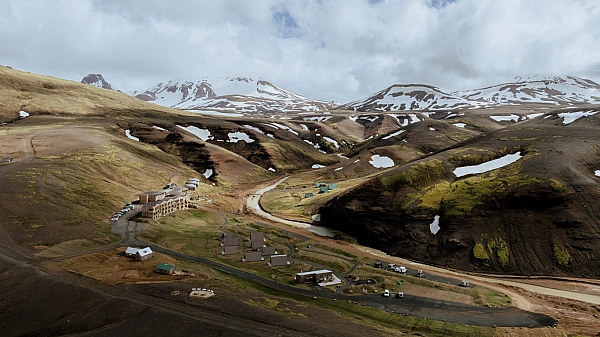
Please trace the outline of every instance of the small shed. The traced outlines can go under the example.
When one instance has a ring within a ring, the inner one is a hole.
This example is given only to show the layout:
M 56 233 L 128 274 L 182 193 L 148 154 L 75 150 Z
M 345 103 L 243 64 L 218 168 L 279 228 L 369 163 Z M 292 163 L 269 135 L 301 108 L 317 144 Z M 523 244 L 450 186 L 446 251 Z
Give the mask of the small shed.
M 262 257 L 262 253 L 259 251 L 247 251 L 245 254 L 244 258 L 241 260 L 244 262 L 249 262 L 262 261 L 265 259 Z
M 126 257 L 135 258 L 136 254 L 137 253 L 139 249 L 134 247 L 128 247 L 124 252 Z
M 237 247 L 238 243 L 238 239 L 239 238 L 235 237 L 227 238 L 227 237 L 223 239 L 222 247 L 223 246 L 227 247 L 229 246 L 233 246 Z
M 135 259 L 138 261 L 145 261 L 153 257 L 153 253 L 151 249 L 149 247 L 145 247 L 147 248 L 140 249 L 139 248 L 135 254 Z
M 312 193 L 305 193 L 304 197 L 307 198 L 313 197 L 315 195 Z
M 332 183 L 328 184 L 328 189 L 331 190 L 335 189 L 337 188 L 337 184 L 335 183 Z
M 275 247 L 268 246 L 264 246 L 262 250 L 262 254 L 263 256 L 268 255 L 273 255 L 277 254 L 277 250 L 276 252 Z
M 160 263 L 155 267 L 154 271 L 157 273 L 169 275 L 173 274 L 175 271 L 175 266 L 168 264 L 164 263 Z
M 327 193 L 329 189 L 328 188 L 326 185 L 324 186 L 319 187 L 319 192 L 318 192 L 319 194 L 323 193 Z
M 323 182 L 318 182 L 314 185 L 318 188 L 323 186 L 327 186 L 327 184 Z
M 223 250 L 222 255 L 232 255 L 237 254 L 237 252 L 238 248 L 236 244 L 235 246 L 225 246 L 224 248 L 224 252 Z
M 285 266 L 289 264 L 289 263 L 287 255 L 271 255 L 270 258 L 269 266 Z
M 316 271 L 303 272 L 297 273 L 295 277 L 296 282 L 301 283 L 316 283 L 332 281 L 333 279 L 333 272 L 329 270 L 314 270 Z

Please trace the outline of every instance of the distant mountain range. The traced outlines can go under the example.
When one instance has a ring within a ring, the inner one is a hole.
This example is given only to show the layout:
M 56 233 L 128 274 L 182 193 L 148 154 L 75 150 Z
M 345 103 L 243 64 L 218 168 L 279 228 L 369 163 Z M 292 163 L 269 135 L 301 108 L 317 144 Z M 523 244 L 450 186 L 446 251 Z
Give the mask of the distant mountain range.
M 478 108 L 533 103 L 560 105 L 566 105 L 578 103 L 600 103 L 600 85 L 590 80 L 571 76 L 559 77 L 543 77 L 536 76 L 526 79 L 517 76 L 514 82 L 506 83 L 479 89 L 446 93 L 433 86 L 416 84 L 393 85 L 366 98 L 343 105 L 341 109 L 360 111 L 391 111 L 414 110 L 449 110 L 463 108 Z
M 568 105 L 586 103 L 600 103 L 600 85 L 593 81 L 572 76 L 556 77 L 547 77 L 536 76 L 524 79 L 516 76 L 515 81 L 484 88 L 446 93 L 433 86 L 421 84 L 396 84 L 375 93 L 366 98 L 341 105 L 310 99 L 280 88 L 265 80 L 248 78 L 205 79 L 198 81 L 173 80 L 158 84 L 146 90 L 127 93 L 142 100 L 178 109 L 191 110 L 210 109 L 220 111 L 247 113 L 281 112 L 292 111 L 316 112 L 334 109 L 366 112 L 371 111 L 394 111 L 447 110 L 489 107 L 533 103 L 559 105 Z M 90 74 L 83 79 L 81 83 L 118 91 L 99 74 Z
M 334 108 L 334 104 L 327 102 L 312 100 L 280 88 L 265 80 L 240 77 L 235 78 L 217 79 L 205 79 L 197 81 L 173 80 L 158 84 L 146 90 L 127 92 L 128 94 L 148 102 L 183 110 L 207 109 L 253 113 L 268 112 L 301 111 L 322 111 Z M 113 90 L 117 90 L 98 74 L 90 74 L 84 78 L 83 83 L 101 87 Z

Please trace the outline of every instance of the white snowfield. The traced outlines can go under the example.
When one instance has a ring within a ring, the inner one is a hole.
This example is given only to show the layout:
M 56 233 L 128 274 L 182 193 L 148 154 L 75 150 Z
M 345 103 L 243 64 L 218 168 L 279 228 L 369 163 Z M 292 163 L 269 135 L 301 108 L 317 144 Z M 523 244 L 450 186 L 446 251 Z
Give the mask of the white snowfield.
M 559 113 L 558 116 L 562 118 L 563 118 L 563 125 L 567 125 L 575 121 L 580 118 L 594 115 L 599 112 L 597 111 L 578 111 L 574 112 L 569 112 Z
M 340 147 L 337 141 L 331 138 L 324 136 L 323 135 L 323 139 L 332 144 L 338 149 L 340 148 Z
M 211 169 L 206 169 L 203 175 L 204 175 L 206 179 L 209 179 L 213 174 L 213 170 Z
M 313 163 L 312 168 L 315 169 L 325 168 L 326 166 L 319 164 L 314 164 Z
M 596 176 L 600 177 L 600 170 L 596 170 L 594 173 L 595 175 Z
M 139 138 L 135 137 L 130 134 L 130 130 L 126 129 L 128 130 L 125 130 L 125 134 L 127 137 L 128 138 L 132 140 L 137 141 L 139 142 Z
M 453 125 L 459 128 L 466 128 L 464 127 L 468 124 L 462 123 L 454 123 Z
M 261 134 L 264 134 L 264 132 L 260 129 L 257 127 L 256 127 L 249 125 L 242 125 L 246 128 L 252 130 Z
M 153 128 L 154 128 L 160 131 L 167 131 L 167 130 L 161 127 L 154 125 L 153 124 Z
M 518 153 L 506 155 L 500 158 L 495 159 L 481 164 L 470 166 L 465 166 L 456 168 L 453 172 L 456 177 L 460 177 L 471 174 L 478 174 L 488 172 L 508 165 L 513 163 L 522 158 L 521 152 L 516 152 Z
M 406 130 L 401 129 L 401 130 L 395 132 L 389 135 L 382 138 L 384 140 L 386 140 L 399 135 L 405 132 Z
M 19 111 L 20 118 L 25 118 L 29 116 L 30 114 L 27 112 L 20 110 L 22 111 Z
M 511 121 L 518 122 L 520 118 L 520 116 L 515 114 L 513 114 L 509 115 L 491 116 L 489 117 L 498 122 L 503 121 Z
M 438 233 L 440 229 L 439 222 L 440 217 L 439 215 L 435 215 L 434 218 L 433 222 L 430 225 L 430 230 L 433 235 L 437 234 Z
M 211 134 L 209 130 L 205 129 L 201 129 L 197 127 L 193 126 L 184 127 L 179 125 L 176 126 L 187 131 L 204 141 L 211 140 L 215 139 L 214 138 Z
M 375 155 L 371 155 L 371 159 L 369 162 L 373 167 L 378 168 L 386 168 L 393 167 L 394 163 L 392 159 L 386 156 Z
M 228 142 L 232 143 L 236 143 L 239 141 L 244 141 L 247 143 L 251 143 L 255 141 L 255 140 L 251 138 L 248 134 L 241 132 L 231 132 L 227 134 L 229 138 Z

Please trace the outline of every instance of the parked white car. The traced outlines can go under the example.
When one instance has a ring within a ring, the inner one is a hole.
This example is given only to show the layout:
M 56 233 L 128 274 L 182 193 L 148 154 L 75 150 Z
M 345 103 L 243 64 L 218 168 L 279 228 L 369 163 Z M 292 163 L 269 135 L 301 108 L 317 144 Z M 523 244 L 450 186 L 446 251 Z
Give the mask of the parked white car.
M 389 297 L 390 295 L 390 293 L 388 289 L 385 289 L 383 293 L 383 297 Z
M 393 270 L 391 271 L 395 270 L 396 266 L 395 264 L 391 263 L 387 265 L 386 270 Z
M 397 293 L 395 297 L 398 298 L 402 298 L 404 297 L 404 293 L 401 291 Z
M 407 272 L 407 268 L 403 266 L 396 266 L 394 269 L 394 271 L 399 273 L 406 274 Z

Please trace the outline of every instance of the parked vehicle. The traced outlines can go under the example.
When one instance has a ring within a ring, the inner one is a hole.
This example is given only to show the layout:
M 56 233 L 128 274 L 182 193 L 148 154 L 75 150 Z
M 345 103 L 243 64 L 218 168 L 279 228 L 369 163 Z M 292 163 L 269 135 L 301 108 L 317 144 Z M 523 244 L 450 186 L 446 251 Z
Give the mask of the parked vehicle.
M 388 289 L 385 289 L 383 293 L 383 297 L 389 297 L 390 295 L 390 293 Z
M 395 269 L 396 265 L 392 263 L 391 263 L 387 265 L 386 270 L 390 270 L 393 271 Z
M 418 270 L 416 276 L 418 277 L 422 277 L 423 275 L 423 271 L 422 270 Z
M 460 284 L 461 287 L 469 287 L 469 282 L 465 280 L 462 280 Z
M 377 261 L 377 262 L 374 263 L 374 267 L 377 268 L 383 268 L 383 266 L 382 262 Z
M 404 293 L 402 291 L 398 292 L 395 296 L 397 298 L 402 298 L 404 297 Z
M 402 274 L 406 274 L 407 272 L 407 268 L 402 266 L 396 266 L 394 269 L 394 271 Z

